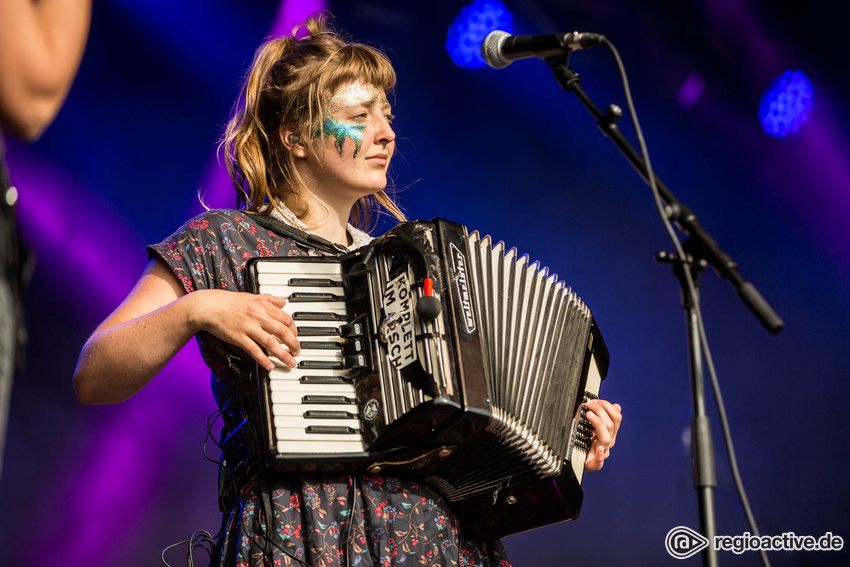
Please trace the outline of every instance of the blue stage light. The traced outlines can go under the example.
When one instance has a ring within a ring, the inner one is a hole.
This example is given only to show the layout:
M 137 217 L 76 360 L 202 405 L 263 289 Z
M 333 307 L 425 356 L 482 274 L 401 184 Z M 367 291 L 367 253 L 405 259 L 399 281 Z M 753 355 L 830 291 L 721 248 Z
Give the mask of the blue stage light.
M 496 0 L 478 0 L 464 7 L 454 19 L 448 31 L 448 37 L 446 43 L 446 48 L 454 63 L 459 67 L 472 68 L 482 67 L 485 63 L 480 52 L 480 47 L 483 40 L 491 31 L 500 30 L 512 33 L 512 15 L 508 9 L 503 3 Z
M 772 136 L 783 138 L 796 132 L 807 120 L 813 105 L 813 88 L 811 83 L 802 71 L 789 71 L 785 72 L 773 81 L 761 99 L 759 114 L 759 119 L 765 132 Z

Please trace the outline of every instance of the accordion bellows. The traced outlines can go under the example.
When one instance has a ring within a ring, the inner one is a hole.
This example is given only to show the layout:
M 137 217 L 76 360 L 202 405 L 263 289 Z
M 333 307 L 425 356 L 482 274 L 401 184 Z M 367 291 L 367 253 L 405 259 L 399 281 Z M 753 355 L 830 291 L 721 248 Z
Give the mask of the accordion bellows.
M 498 488 L 508 474 L 521 481 L 525 477 L 550 477 L 559 473 L 563 464 L 573 458 L 571 450 L 577 442 L 586 449 L 588 430 L 572 432 L 574 402 L 583 395 L 582 373 L 592 322 L 590 310 L 570 288 L 536 263 L 530 264 L 526 256 L 518 257 L 515 249 L 505 251 L 502 241 L 492 246 L 489 236 L 482 238 L 475 232 L 468 237 L 468 257 L 478 319 L 482 358 L 489 391 L 491 420 L 487 427 L 488 435 L 444 474 L 445 479 L 434 479 L 434 484 L 447 495 L 458 498 Z M 452 482 L 454 477 L 466 479 Z

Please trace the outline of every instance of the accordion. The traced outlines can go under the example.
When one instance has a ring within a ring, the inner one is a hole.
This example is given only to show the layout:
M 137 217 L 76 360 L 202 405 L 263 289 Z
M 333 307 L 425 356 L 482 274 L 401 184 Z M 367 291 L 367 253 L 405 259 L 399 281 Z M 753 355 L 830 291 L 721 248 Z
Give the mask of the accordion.
M 277 366 L 271 371 L 257 367 L 266 466 L 274 470 L 349 471 L 403 475 L 428 483 L 442 494 L 469 534 L 480 538 L 499 537 L 578 517 L 583 495 L 580 484 L 593 429 L 584 415 L 584 402 L 597 396 L 608 367 L 608 352 L 589 309 L 569 287 L 537 263 L 460 225 L 439 219 L 402 223 L 367 246 L 337 257 L 254 258 L 248 262 L 247 279 L 251 291 L 287 298 L 285 309 L 294 319 L 301 344 L 298 367 L 292 369 L 273 358 Z

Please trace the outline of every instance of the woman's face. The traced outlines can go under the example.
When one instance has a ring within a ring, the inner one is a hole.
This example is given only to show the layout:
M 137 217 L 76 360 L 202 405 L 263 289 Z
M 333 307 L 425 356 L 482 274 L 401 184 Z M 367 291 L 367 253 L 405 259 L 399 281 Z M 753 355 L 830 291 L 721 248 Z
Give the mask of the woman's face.
M 393 117 L 385 93 L 374 87 L 357 81 L 345 84 L 340 87 L 323 110 L 322 134 L 318 141 L 317 153 L 322 163 L 320 191 L 342 191 L 347 196 L 358 198 L 383 190 L 387 183 L 387 172 L 395 147 L 395 134 L 391 127 Z

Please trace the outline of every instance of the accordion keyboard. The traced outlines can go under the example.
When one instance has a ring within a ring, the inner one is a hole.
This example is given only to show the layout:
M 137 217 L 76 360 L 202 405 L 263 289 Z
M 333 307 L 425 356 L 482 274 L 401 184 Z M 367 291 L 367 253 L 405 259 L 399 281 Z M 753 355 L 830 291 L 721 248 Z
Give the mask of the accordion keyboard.
M 296 325 L 301 346 L 297 368 L 290 368 L 274 356 L 275 369 L 269 372 L 269 387 L 274 437 L 277 451 L 283 454 L 347 453 L 364 451 L 354 387 L 351 380 L 352 368 L 363 364 L 361 341 L 352 325 L 347 321 L 339 263 L 286 262 L 271 264 L 269 269 L 258 277 L 259 293 L 267 293 L 288 300 L 283 310 L 291 315 Z

